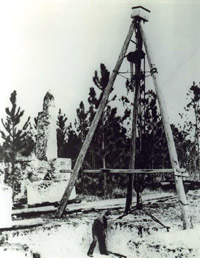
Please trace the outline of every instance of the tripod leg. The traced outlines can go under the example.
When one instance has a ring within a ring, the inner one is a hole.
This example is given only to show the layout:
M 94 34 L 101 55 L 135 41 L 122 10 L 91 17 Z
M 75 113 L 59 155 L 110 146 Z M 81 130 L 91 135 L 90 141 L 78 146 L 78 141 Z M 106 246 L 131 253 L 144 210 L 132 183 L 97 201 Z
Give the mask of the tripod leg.
M 132 116 L 132 127 L 131 146 L 131 156 L 130 168 L 134 169 L 135 167 L 135 162 L 136 144 L 136 131 L 138 115 L 138 109 L 139 95 L 139 91 L 140 91 L 138 83 L 134 85 L 136 86 L 135 87 L 134 100 Z M 131 174 L 128 175 L 127 193 L 125 211 L 125 213 L 128 213 L 131 209 L 132 202 L 133 188 L 133 184 L 134 176 Z M 131 79 L 132 85 L 134 84 L 133 81 L 133 63 L 130 63 Z
M 140 104 L 139 103 L 140 94 L 141 74 L 141 60 L 139 60 L 139 61 L 135 63 L 135 79 L 133 83 L 133 63 L 130 63 L 131 78 L 131 82 L 133 86 L 135 85 L 134 95 L 134 99 L 132 116 L 132 120 L 131 151 L 130 164 L 130 168 L 133 169 L 135 168 L 136 145 L 136 138 L 137 138 L 136 134 L 138 117 L 138 112 Z M 137 175 L 133 176 L 132 174 L 129 174 L 128 177 L 127 194 L 125 212 L 127 213 L 131 210 L 132 200 L 133 185 L 134 181 L 138 181 L 137 179 Z M 140 51 L 142 50 L 142 39 L 139 27 L 140 20 L 135 19 L 136 27 L 136 49 Z M 138 203 L 137 201 L 137 206 L 139 206 Z
M 59 206 L 56 212 L 56 217 L 60 218 L 62 216 L 65 209 L 75 183 L 78 176 L 78 174 L 84 160 L 86 154 L 91 142 L 97 126 L 102 115 L 104 109 L 106 105 L 115 80 L 122 63 L 130 42 L 134 31 L 135 29 L 135 21 L 133 20 L 131 24 L 126 38 L 116 64 L 109 80 L 108 84 L 105 89 L 103 94 L 102 99 L 97 110 L 87 135 L 81 149 L 77 159 L 72 173 L 68 184 L 62 198 Z
M 157 95 L 160 108 L 161 115 L 163 123 L 169 151 L 170 159 L 172 167 L 175 171 L 180 168 L 179 165 L 177 154 L 173 137 L 170 125 L 166 107 L 162 92 L 160 87 L 159 86 L 157 75 L 157 71 L 153 65 L 154 63 L 152 55 L 150 51 L 150 47 L 146 37 L 141 22 L 140 25 L 140 29 L 145 48 L 146 49 L 147 57 L 152 76 L 155 89 Z M 175 181 L 177 194 L 179 199 L 182 215 L 183 225 L 183 229 L 189 228 L 190 227 L 190 223 L 187 208 L 188 203 L 186 197 L 182 179 L 182 177 L 179 177 L 175 176 Z

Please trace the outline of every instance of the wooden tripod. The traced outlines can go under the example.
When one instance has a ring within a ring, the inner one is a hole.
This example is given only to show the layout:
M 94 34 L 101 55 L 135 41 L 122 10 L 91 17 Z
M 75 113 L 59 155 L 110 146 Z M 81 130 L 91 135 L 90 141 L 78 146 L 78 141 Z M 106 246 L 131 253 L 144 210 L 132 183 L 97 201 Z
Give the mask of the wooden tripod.
M 175 181 L 177 194 L 179 199 L 182 217 L 183 225 L 183 229 L 189 228 L 190 226 L 189 218 L 187 208 L 188 203 L 186 197 L 183 185 L 182 176 L 178 160 L 177 154 L 173 137 L 166 108 L 164 99 L 159 84 L 157 70 L 154 66 L 153 58 L 150 52 L 150 48 L 149 43 L 145 35 L 142 22 L 145 20 L 138 16 L 134 16 L 132 20 L 129 30 L 116 64 L 112 73 L 109 81 L 107 86 L 104 91 L 102 99 L 97 110 L 94 118 L 85 140 L 83 144 L 78 157 L 75 164 L 71 177 L 61 200 L 58 208 L 56 213 L 56 217 L 60 218 L 63 214 L 66 207 L 71 193 L 74 186 L 86 154 L 91 142 L 97 126 L 101 118 L 104 109 L 107 103 L 109 96 L 118 73 L 126 53 L 134 31 L 139 35 L 138 46 L 141 48 L 142 41 L 143 42 L 147 56 L 148 61 L 159 104 L 166 137 L 167 141 L 171 164 L 175 177 Z M 133 135 L 132 139 L 136 139 L 134 135 L 136 131 L 137 112 L 135 107 L 133 118 Z M 132 164 L 129 170 L 133 169 L 132 170 L 131 174 L 134 174 L 135 154 L 135 148 L 134 146 L 135 142 L 133 142 L 132 152 L 133 150 L 132 159 Z M 139 64 L 135 72 L 140 73 Z M 135 105 L 137 104 L 138 96 L 135 96 Z M 132 187 L 132 182 L 129 186 Z M 129 200 L 130 203 L 133 200 Z

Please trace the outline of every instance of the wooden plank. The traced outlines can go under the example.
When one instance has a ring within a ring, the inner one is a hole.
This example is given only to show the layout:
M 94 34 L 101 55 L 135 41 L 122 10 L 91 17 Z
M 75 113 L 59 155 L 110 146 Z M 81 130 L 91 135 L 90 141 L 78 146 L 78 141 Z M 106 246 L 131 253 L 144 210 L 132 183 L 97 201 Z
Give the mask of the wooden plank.
M 97 126 L 102 115 L 104 109 L 107 103 L 109 96 L 118 73 L 124 58 L 134 31 L 135 27 L 134 21 L 132 20 L 127 36 L 125 40 L 121 51 L 116 64 L 109 80 L 108 84 L 105 89 L 102 98 L 101 103 L 100 103 L 87 135 L 83 144 L 81 150 L 77 159 L 72 173 L 67 187 L 60 202 L 60 204 L 58 208 L 56 213 L 56 217 L 60 218 L 62 215 L 64 211 L 75 183 L 77 179 L 78 175 L 88 149 L 91 142 Z
M 30 208 L 30 207 L 20 209 L 16 209 L 12 210 L 12 215 L 19 216 L 23 216 L 23 215 L 27 216 L 28 215 L 32 215 L 32 216 L 36 214 L 42 214 L 54 212 L 58 209 L 56 207 L 51 205 L 51 206 L 34 207 Z
M 93 169 L 91 170 L 83 170 L 83 174 L 84 173 L 92 174 L 90 173 L 96 174 L 100 173 L 117 174 L 152 174 L 157 173 L 155 174 L 166 173 L 174 173 L 174 169 Z M 185 177 L 189 176 L 187 172 L 186 173 L 184 169 L 179 169 L 177 173 L 174 175 Z
M 86 213 L 92 211 L 104 210 L 111 209 L 123 209 L 125 201 L 125 198 L 119 198 L 117 199 L 112 199 L 112 201 L 108 200 L 100 200 L 98 203 L 98 207 L 96 207 L 96 202 L 86 202 L 75 204 L 70 204 L 65 211 L 65 214 L 79 213 L 80 212 Z M 44 207 L 39 207 L 13 210 L 12 215 L 14 215 L 14 217 L 30 217 L 31 214 L 34 217 L 38 217 L 42 214 L 48 212 L 52 212 L 53 214 L 56 210 L 56 208 L 52 206 L 46 206 Z M 145 205 L 151 205 L 155 203 L 156 202 L 162 201 L 166 201 L 169 199 L 178 198 L 173 195 L 174 194 L 164 193 L 166 194 L 161 194 L 163 195 L 159 197 L 155 194 L 152 196 L 147 196 L 149 195 L 144 196 L 144 201 Z M 28 223 L 30 219 L 26 220 L 24 219 L 21 221 L 25 221 L 25 225 L 29 224 L 28 225 L 32 226 L 34 224 Z M 137 203 L 136 202 L 135 197 L 133 200 L 133 204 Z M 38 220 L 36 224 L 37 226 L 38 222 Z M 17 220 L 15 220 L 16 222 L 17 224 Z
M 0 228 L 0 232 L 4 231 L 8 231 L 22 229 L 31 228 L 43 225 L 45 223 L 47 223 L 41 218 L 37 218 L 33 219 L 19 220 L 13 221 L 13 223 L 12 227 L 6 228 Z
M 150 46 L 147 38 L 144 32 L 143 25 L 144 24 L 140 23 L 140 29 L 142 37 L 146 51 L 148 61 L 155 89 L 158 99 L 160 110 L 165 132 L 165 134 L 167 141 L 170 158 L 172 168 L 176 170 L 176 169 L 180 169 L 176 150 L 174 141 L 167 111 L 165 102 L 161 88 L 160 86 L 159 88 L 160 82 L 158 81 L 157 70 L 154 65 L 156 63 L 154 62 L 152 54 L 150 50 Z M 187 209 L 188 202 L 186 198 L 186 197 L 182 180 L 182 178 L 176 176 L 175 179 L 176 189 L 178 197 L 179 197 L 183 223 L 183 228 L 185 229 L 190 227 L 190 222 Z
M 179 177 L 189 177 L 189 173 L 187 172 L 179 173 L 175 172 L 174 175 L 174 176 Z

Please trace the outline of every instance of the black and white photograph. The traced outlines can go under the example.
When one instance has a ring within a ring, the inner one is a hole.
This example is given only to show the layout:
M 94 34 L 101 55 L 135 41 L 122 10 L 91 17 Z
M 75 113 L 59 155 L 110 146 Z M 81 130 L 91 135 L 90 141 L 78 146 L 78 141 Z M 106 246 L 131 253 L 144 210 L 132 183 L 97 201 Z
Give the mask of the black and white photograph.
M 7 258 L 165 258 L 200 258 L 200 25 L 200 1 L 190 0 L 38 0 L 0 0 L 0 83 L 1 87 L 0 100 L 0 258 Z

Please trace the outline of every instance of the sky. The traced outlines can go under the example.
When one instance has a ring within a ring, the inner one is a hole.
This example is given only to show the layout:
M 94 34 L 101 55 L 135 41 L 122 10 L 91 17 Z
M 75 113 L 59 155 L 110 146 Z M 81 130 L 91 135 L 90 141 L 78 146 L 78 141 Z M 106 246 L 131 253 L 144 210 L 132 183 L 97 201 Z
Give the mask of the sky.
M 159 76 L 168 111 L 170 122 L 176 123 L 180 120 L 178 113 L 183 112 L 183 108 L 186 103 L 186 94 L 193 81 L 199 84 L 200 78 L 199 62 L 200 58 L 200 17 L 199 13 L 200 1 L 190 0 L 157 1 L 153 0 L 144 1 L 122 0 L 11 0 L 0 0 L 0 83 L 1 87 L 0 102 L 0 118 L 5 118 L 5 107 L 10 106 L 9 98 L 12 91 L 17 90 L 17 103 L 25 112 L 24 117 L 35 117 L 42 109 L 43 97 L 49 89 L 54 96 L 56 109 L 61 108 L 70 121 L 74 120 L 77 108 L 81 100 L 87 101 L 89 89 L 93 84 L 92 79 L 95 70 L 99 70 L 100 63 L 104 63 L 110 72 L 114 67 L 131 23 L 131 7 L 141 5 L 151 11 L 149 22 L 144 25 L 145 32 L 149 40 Z M 118 78 L 114 86 L 119 97 L 122 93 L 126 81 L 122 78 Z M 120 71 L 127 71 L 129 65 L 125 59 Z M 146 81 L 151 85 L 150 78 Z

